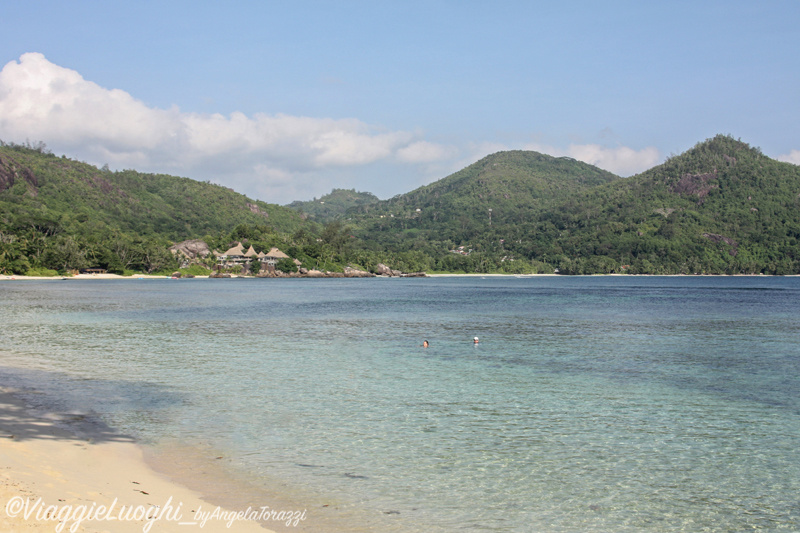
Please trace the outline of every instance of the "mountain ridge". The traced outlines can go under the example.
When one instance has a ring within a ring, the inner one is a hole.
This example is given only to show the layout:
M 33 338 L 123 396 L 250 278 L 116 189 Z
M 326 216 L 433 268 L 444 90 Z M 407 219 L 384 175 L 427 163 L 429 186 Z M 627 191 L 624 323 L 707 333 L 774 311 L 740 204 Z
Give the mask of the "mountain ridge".
M 140 257 L 161 257 L 160 264 L 169 264 L 162 252 L 175 241 L 205 237 L 213 247 L 248 240 L 262 247 L 281 245 L 297 258 L 323 269 L 353 265 L 372 270 L 379 261 L 405 271 L 493 272 L 628 273 L 652 274 L 737 273 L 800 274 L 800 167 L 768 158 L 758 149 L 728 135 L 717 135 L 639 174 L 625 179 L 577 160 L 524 151 L 494 153 L 442 179 L 387 200 L 375 201 L 374 194 L 333 189 L 331 209 L 318 217 L 324 228 L 310 217 L 289 208 L 254 200 L 221 186 L 173 176 L 126 171 L 114 172 L 50 154 L 36 146 L 2 145 L 0 153 L 0 271 L 19 272 L 38 266 L 60 270 L 80 264 L 98 264 L 121 270 L 134 264 L 149 271 L 154 263 L 125 261 L 125 243 L 136 245 Z
M 381 201 L 378 197 L 371 193 L 367 192 L 359 192 L 354 189 L 344 189 L 334 188 L 331 192 L 317 199 L 306 201 L 293 201 L 285 206 L 303 213 L 313 220 L 324 223 L 332 221 L 343 217 L 350 208 L 363 205 L 367 205 Z
M 473 190 L 455 193 L 459 200 L 447 214 L 437 210 L 428 193 L 449 185 L 462 186 L 489 166 L 494 168 L 496 153 L 455 174 L 375 206 L 354 220 L 362 239 L 376 239 L 388 247 L 404 250 L 458 250 L 462 247 L 487 256 L 495 269 L 509 268 L 497 261 L 510 258 L 549 265 L 560 272 L 573 274 L 622 272 L 643 273 L 794 273 L 800 269 L 798 195 L 800 191 L 800 167 L 766 157 L 761 151 L 727 135 L 717 135 L 654 167 L 629 178 L 598 178 L 588 186 L 570 189 L 566 195 L 551 194 L 530 202 L 519 196 L 518 210 L 498 208 Z M 449 259 L 447 269 L 481 269 L 468 259 Z M 528 162 L 551 164 L 558 158 L 528 152 L 525 156 Z M 554 183 L 563 187 L 580 182 L 574 174 Z M 466 212 L 474 214 L 464 221 Z

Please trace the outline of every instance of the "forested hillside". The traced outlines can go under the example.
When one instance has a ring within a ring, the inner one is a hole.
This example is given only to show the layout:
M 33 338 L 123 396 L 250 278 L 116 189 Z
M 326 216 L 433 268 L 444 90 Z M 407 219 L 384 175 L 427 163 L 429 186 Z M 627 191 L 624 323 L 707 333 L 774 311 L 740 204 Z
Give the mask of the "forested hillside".
M 414 251 L 437 259 L 436 264 L 427 267 L 442 270 L 488 271 L 501 268 L 508 271 L 529 270 L 530 264 L 499 264 L 506 255 L 503 241 L 515 238 L 518 228 L 537 218 L 552 206 L 583 191 L 621 178 L 588 164 L 564 157 L 558 158 L 530 151 L 508 151 L 490 155 L 458 172 L 431 184 L 388 200 L 349 210 L 357 229 L 356 234 L 366 241 L 394 251 Z M 470 258 L 446 253 L 462 245 L 484 253 Z
M 685 274 L 696 273 L 720 274 L 753 273 L 787 274 L 800 272 L 800 167 L 771 159 L 742 142 L 721 134 L 639 175 L 621 180 L 584 164 L 533 153 L 509 152 L 492 155 L 459 173 L 392 200 L 354 211 L 361 237 L 395 249 L 424 250 L 428 256 L 440 255 L 434 269 L 471 271 L 557 271 L 567 274 L 613 273 Z M 532 180 L 531 172 L 542 178 Z
M 334 188 L 330 193 L 319 198 L 308 201 L 295 201 L 286 206 L 300 212 L 308 216 L 312 220 L 322 223 L 327 223 L 342 218 L 348 210 L 354 207 L 368 205 L 381 201 L 378 197 L 371 193 L 367 192 L 358 192 L 354 189 L 340 189 Z
M 260 252 L 276 246 L 309 269 L 341 271 L 347 266 L 375 271 L 379 262 L 407 272 L 421 271 L 590 274 L 599 273 L 665 274 L 800 274 L 800 167 L 768 158 L 757 149 L 731 137 L 719 135 L 632 178 L 622 178 L 582 162 L 525 151 L 498 152 L 428 186 L 379 202 L 372 194 L 338 189 L 320 200 L 293 204 L 304 212 L 254 200 L 220 186 L 172 176 L 145 174 L 130 170 L 114 172 L 50 154 L 43 146 L 0 145 L 0 273 L 62 272 L 91 266 L 118 272 L 157 272 L 176 267 L 176 260 L 167 248 L 178 240 L 201 239 L 220 252 L 240 241 Z
M 586 192 L 550 211 L 531 226 L 531 245 L 524 250 L 530 258 L 548 254 L 550 258 L 560 256 L 560 268 L 567 273 L 625 271 L 635 273 L 791 274 L 800 272 L 800 247 L 800 167 L 770 159 L 758 150 L 728 136 L 716 136 L 640 175 Z
M 22 273 L 32 268 L 63 270 L 98 266 L 118 271 L 131 269 L 153 271 L 169 266 L 173 260 L 167 249 L 174 241 L 205 237 L 213 241 L 240 224 L 258 226 L 280 233 L 292 233 L 305 225 L 298 213 L 283 207 L 254 200 L 221 186 L 173 176 L 140 173 L 132 170 L 113 172 L 49 153 L 44 146 L 2 145 L 0 149 L 0 271 Z

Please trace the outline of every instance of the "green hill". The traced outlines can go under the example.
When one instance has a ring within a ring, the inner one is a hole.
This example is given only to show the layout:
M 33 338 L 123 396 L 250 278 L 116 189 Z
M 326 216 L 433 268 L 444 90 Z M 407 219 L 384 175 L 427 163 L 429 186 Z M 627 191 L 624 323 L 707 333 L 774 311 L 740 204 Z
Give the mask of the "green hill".
M 508 272 L 551 271 L 573 274 L 610 273 L 759 273 L 784 274 L 800 272 L 800 167 L 771 159 L 742 142 L 721 134 L 637 176 L 622 179 L 586 164 L 564 158 L 554 158 L 533 152 L 505 152 L 494 154 L 465 169 L 428 186 L 354 212 L 359 237 L 394 252 L 425 254 L 427 268 L 473 272 L 504 271 Z
M 287 207 L 305 214 L 310 219 L 318 222 L 325 223 L 342 218 L 350 208 L 372 204 L 381 201 L 378 197 L 371 193 L 367 192 L 358 192 L 353 189 L 338 189 L 334 188 L 330 193 L 317 199 L 306 201 L 296 201 L 287 205 Z
M 580 192 L 621 178 L 591 165 L 564 157 L 559 158 L 529 151 L 508 151 L 493 154 L 445 178 L 389 200 L 350 210 L 360 237 L 394 251 L 423 251 L 433 257 L 462 246 L 493 252 L 498 259 L 502 257 L 499 240 L 514 238 L 520 225 L 524 225 L 537 218 L 551 206 Z M 446 271 L 451 267 L 441 265 Z
M 147 270 L 167 259 L 166 249 L 173 241 L 210 236 L 212 241 L 238 225 L 247 225 L 278 233 L 291 233 L 306 225 L 298 213 L 287 208 L 250 199 L 225 187 L 184 178 L 158 174 L 145 174 L 129 170 L 113 172 L 62 157 L 56 157 L 40 147 L 2 145 L 0 152 L 0 270 L 19 272 L 31 267 L 56 269 L 101 266 L 119 270 L 134 266 L 117 252 L 126 247 L 138 248 L 138 255 L 152 256 L 154 260 L 138 266 Z
M 757 273 L 785 274 L 800 272 L 798 241 L 800 237 L 800 167 L 768 158 L 757 149 L 730 137 L 719 135 L 639 175 L 582 193 L 548 212 L 529 228 L 530 240 L 524 248 L 529 257 L 546 253 L 550 259 L 559 256 L 565 270 L 574 273 L 617 270 L 645 273 Z
M 402 271 L 500 272 L 519 273 L 559 271 L 564 274 L 619 273 L 800 274 L 800 167 L 767 158 L 759 150 L 728 136 L 717 136 L 639 175 L 624 179 L 586 163 L 524 151 L 498 152 L 436 182 L 385 201 L 377 201 L 372 194 L 338 189 L 319 200 L 292 204 L 304 212 L 253 200 L 224 187 L 182 178 L 129 171 L 113 172 L 47 153 L 40 147 L 0 145 L 0 273 L 20 273 L 38 269 L 64 270 L 97 266 L 114 270 L 164 271 L 176 263 L 167 248 L 174 242 L 198 237 L 219 250 L 241 241 L 261 252 L 275 245 L 308 268 L 342 271 L 346 265 L 373 271 L 380 262 Z

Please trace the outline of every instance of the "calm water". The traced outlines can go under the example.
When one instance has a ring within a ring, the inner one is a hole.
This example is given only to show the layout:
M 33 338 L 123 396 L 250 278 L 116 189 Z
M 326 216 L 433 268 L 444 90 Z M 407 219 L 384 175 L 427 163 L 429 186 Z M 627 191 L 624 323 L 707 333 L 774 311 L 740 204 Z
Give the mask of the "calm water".
M 164 280 L 5 282 L 0 285 L 0 319 L 3 342 L 0 381 L 39 390 L 38 399 L 69 409 L 91 410 L 114 427 L 150 443 L 173 437 L 224 449 L 235 465 L 257 477 L 335 496 L 340 507 L 364 510 L 375 531 L 482 531 L 545 532 L 800 531 L 800 278 L 735 278 L 545 277 L 541 278 L 479 278 L 300 280 Z

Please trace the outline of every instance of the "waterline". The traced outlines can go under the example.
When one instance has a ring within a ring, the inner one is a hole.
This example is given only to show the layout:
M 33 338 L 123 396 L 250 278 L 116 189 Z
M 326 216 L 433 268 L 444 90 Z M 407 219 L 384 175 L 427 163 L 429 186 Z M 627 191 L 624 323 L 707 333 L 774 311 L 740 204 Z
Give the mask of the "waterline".
M 620 278 L 547 278 L 532 279 L 334 280 L 247 280 L 215 285 L 202 280 L 171 283 L 124 281 L 86 283 L 79 289 L 27 282 L 24 293 L 5 290 L 2 318 L 10 325 L 10 361 L 65 373 L 69 381 L 53 394 L 64 402 L 95 410 L 113 426 L 154 444 L 169 436 L 221 450 L 234 469 L 337 499 L 340 503 L 389 520 L 401 518 L 406 531 L 492 530 L 497 531 L 675 531 L 708 527 L 717 531 L 797 529 L 796 501 L 787 496 L 800 489 L 800 456 L 795 449 L 799 425 L 798 279 Z

